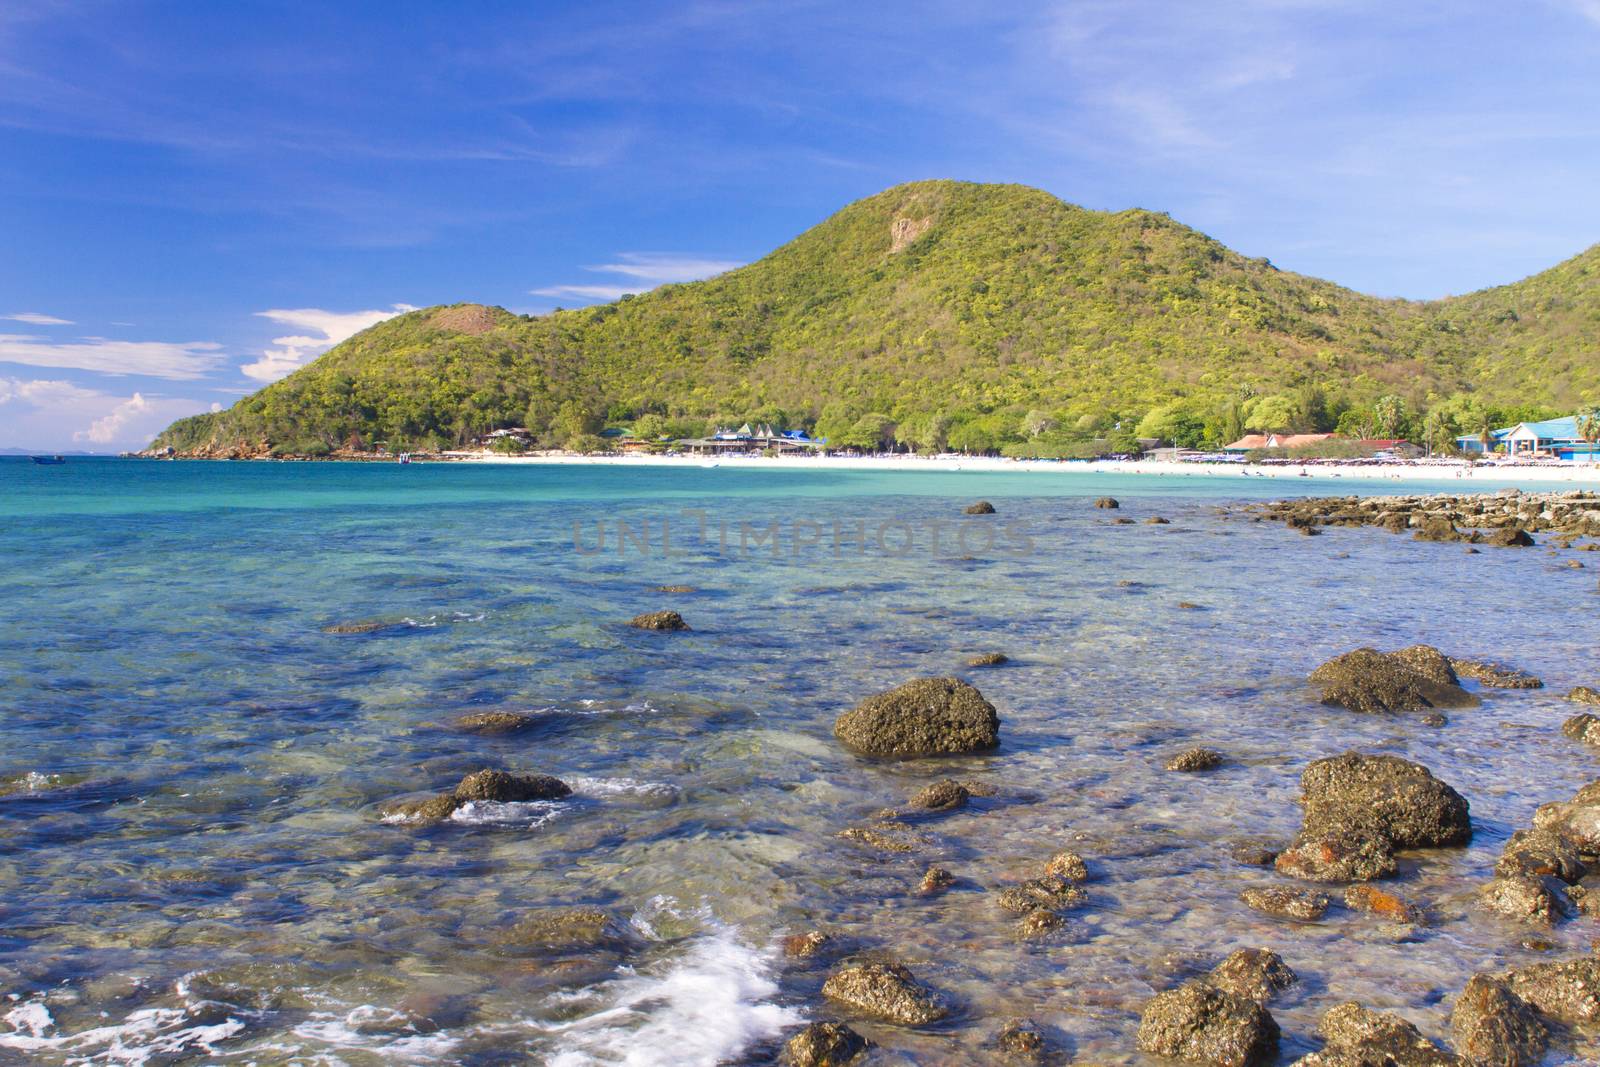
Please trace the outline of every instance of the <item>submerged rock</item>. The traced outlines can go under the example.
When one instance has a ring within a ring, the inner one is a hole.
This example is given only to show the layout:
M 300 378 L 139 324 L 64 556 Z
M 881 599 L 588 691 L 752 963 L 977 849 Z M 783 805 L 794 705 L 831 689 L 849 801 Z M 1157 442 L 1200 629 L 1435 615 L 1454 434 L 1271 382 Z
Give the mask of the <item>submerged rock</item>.
M 786 1067 L 847 1067 L 866 1051 L 868 1043 L 850 1027 L 839 1023 L 817 1022 L 808 1025 L 787 1042 L 781 1056 L 781 1063 Z
M 1505 982 L 1484 974 L 1472 976 L 1456 1000 L 1451 1013 L 1451 1023 L 1456 1051 L 1469 1063 L 1508 1067 L 1531 1067 L 1540 1061 L 1547 1046 L 1548 1030 L 1529 1005 L 1511 991 Z
M 656 592 L 668 594 L 690 594 L 698 592 L 697 587 L 686 585 L 662 585 L 656 587 Z
M 943 1018 L 949 1012 L 934 992 L 917 982 L 909 969 L 897 963 L 866 962 L 841 966 L 831 974 L 822 987 L 822 995 L 847 1005 L 868 1016 L 888 1022 L 909 1026 L 925 1025 Z
M 858 751 L 875 756 L 911 757 L 984 751 L 998 747 L 999 718 L 993 706 L 971 685 L 953 677 L 916 679 L 894 689 L 871 696 L 837 719 L 834 730 L 837 738 Z
M 513 948 L 543 952 L 562 952 L 582 949 L 617 948 L 630 944 L 634 939 L 626 927 L 607 912 L 600 909 L 579 907 L 542 910 L 519 920 L 503 939 L 504 944 Z
M 1365 882 L 1392 876 L 1398 869 L 1389 840 L 1379 835 L 1360 833 L 1303 833 L 1277 856 L 1273 864 L 1280 873 L 1303 880 L 1328 883 Z
M 1024 913 L 1039 909 L 1062 909 L 1082 906 L 1087 900 L 1087 892 L 1077 886 L 1059 879 L 1049 877 L 1029 880 L 1002 890 L 995 899 L 1001 908 L 1012 913 Z
M 985 500 L 980 500 L 968 506 L 964 509 L 964 513 L 970 515 L 986 515 L 995 514 L 996 510 L 992 504 Z
M 352 622 L 331 624 L 321 628 L 321 632 L 326 634 L 343 635 L 368 634 L 391 628 L 395 623 L 381 620 L 364 620 Z
M 1023 916 L 1016 925 L 1015 930 L 1018 937 L 1024 940 L 1036 940 L 1044 937 L 1065 926 L 1065 920 L 1056 913 L 1045 908 L 1037 908 Z
M 1003 665 L 1009 662 L 1009 658 L 1006 654 L 999 652 L 989 652 L 972 656 L 967 662 L 968 667 L 977 668 Z
M 884 852 L 905 853 L 914 851 L 924 842 L 906 824 L 889 821 L 882 821 L 873 825 L 860 827 L 850 827 L 838 832 L 838 837 Z
M 1226 758 L 1219 750 L 1203 747 L 1196 747 L 1177 754 L 1168 759 L 1164 766 L 1167 771 L 1192 773 L 1211 770 L 1221 766 L 1226 762 Z
M 1320 894 L 1274 886 L 1270 887 L 1249 887 L 1240 892 L 1240 898 L 1249 908 L 1274 917 L 1301 922 L 1315 922 L 1323 918 L 1330 903 L 1328 898 Z
M 1299 979 L 1278 954 L 1267 949 L 1247 948 L 1234 951 L 1212 969 L 1205 980 L 1214 987 L 1262 1004 L 1269 1001 L 1278 993 L 1295 984 Z
M 1564 695 L 1564 699 L 1579 703 L 1600 706 L 1600 690 L 1587 686 L 1579 686 L 1570 690 Z
M 457 719 L 454 724 L 456 729 L 469 733 L 488 736 L 504 735 L 519 732 L 530 727 L 538 720 L 533 716 L 521 713 L 502 711 L 489 711 L 468 714 Z
M 955 884 L 955 876 L 945 868 L 931 865 L 924 874 L 917 887 L 917 892 L 922 895 L 930 895 L 944 891 Z
M 1436 707 L 1463 707 L 1475 704 L 1477 699 L 1462 689 L 1443 654 L 1428 646 L 1413 646 L 1394 653 L 1382 653 L 1370 648 L 1361 648 L 1334 658 L 1318 666 L 1308 678 L 1311 682 L 1322 686 L 1322 703 L 1366 714 L 1424 711 Z
M 1046 1049 L 1046 1040 L 1041 1029 L 1032 1019 L 1017 1018 L 1006 1021 L 996 1038 L 996 1044 L 1000 1051 L 1007 1054 L 1036 1060 L 1043 1055 Z
M 1272 1063 L 1277 1055 L 1279 1028 L 1268 1012 L 1257 1002 L 1200 982 L 1193 982 L 1154 997 L 1143 1010 L 1137 1038 L 1138 1049 L 1150 1054 L 1219 1067 L 1254 1067 Z
M 1458 674 L 1475 679 L 1485 688 L 1512 689 L 1535 689 L 1544 687 L 1541 679 L 1521 669 L 1489 661 L 1476 659 L 1452 658 L 1450 662 Z
M 1343 896 L 1346 906 L 1353 910 L 1375 915 L 1396 922 L 1416 925 L 1422 923 L 1425 917 L 1422 909 L 1398 896 L 1369 885 L 1359 884 L 1348 887 Z
M 833 944 L 836 940 L 830 935 L 817 929 L 807 932 L 788 936 L 782 942 L 785 957 L 796 959 L 806 959 L 813 958 Z
M 627 625 L 636 628 L 655 631 L 685 631 L 691 629 L 681 615 L 676 611 L 664 610 L 637 615 Z
M 1304 832 L 1308 834 L 1355 834 L 1381 836 L 1398 849 L 1466 844 L 1471 836 L 1468 802 L 1450 786 L 1434 777 L 1426 767 L 1392 756 L 1371 756 L 1352 751 L 1336 757 L 1313 761 L 1302 774 L 1302 802 L 1305 808 Z
M 1328 1044 L 1324 1049 L 1296 1061 L 1295 1067 L 1454 1067 L 1461 1062 L 1457 1056 L 1438 1047 L 1421 1034 L 1415 1026 L 1396 1014 L 1371 1011 L 1355 1002 L 1348 1002 L 1329 1010 L 1319 1023 L 1318 1031 Z

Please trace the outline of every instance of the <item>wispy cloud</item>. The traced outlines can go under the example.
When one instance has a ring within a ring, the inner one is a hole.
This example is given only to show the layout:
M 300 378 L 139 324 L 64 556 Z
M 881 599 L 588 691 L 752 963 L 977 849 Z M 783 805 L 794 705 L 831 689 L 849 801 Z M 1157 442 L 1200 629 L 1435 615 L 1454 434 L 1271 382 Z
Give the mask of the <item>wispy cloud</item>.
M 673 253 L 637 252 L 618 253 L 618 262 L 584 267 L 587 271 L 619 275 L 659 284 L 682 282 L 704 279 L 739 267 L 744 264 L 739 261 Z
M 1559 0 L 1561 5 L 1573 11 L 1579 15 L 1600 26 L 1600 0 Z
M 74 321 L 34 312 L 21 312 L 13 314 L 0 316 L 1 319 L 20 322 L 31 325 L 45 326 L 72 325 Z
M 743 262 L 689 253 L 637 252 L 618 252 L 616 262 L 585 266 L 584 270 L 592 273 L 613 275 L 632 281 L 619 284 L 570 284 L 546 286 L 530 290 L 531 295 L 562 299 L 573 299 L 588 302 L 617 300 L 625 295 L 641 293 L 664 284 L 702 280 L 742 266 Z
M 371 310 L 352 312 L 336 312 L 314 308 L 292 309 L 273 309 L 256 313 L 258 317 L 314 333 L 283 336 L 272 340 L 273 348 L 266 349 L 258 359 L 239 368 L 246 376 L 268 384 L 286 376 L 335 345 L 380 322 L 415 309 L 410 304 L 393 304 L 389 310 Z
M 214 369 L 221 358 L 221 345 L 211 342 L 139 342 L 90 337 L 71 342 L 56 342 L 34 335 L 0 334 L 0 362 L 61 369 L 76 369 L 115 375 L 141 375 L 176 380 L 198 379 Z
M 614 301 L 626 295 L 647 291 L 650 286 L 638 287 L 591 285 L 560 285 L 537 288 L 530 291 L 531 295 L 559 298 L 571 298 L 588 301 Z

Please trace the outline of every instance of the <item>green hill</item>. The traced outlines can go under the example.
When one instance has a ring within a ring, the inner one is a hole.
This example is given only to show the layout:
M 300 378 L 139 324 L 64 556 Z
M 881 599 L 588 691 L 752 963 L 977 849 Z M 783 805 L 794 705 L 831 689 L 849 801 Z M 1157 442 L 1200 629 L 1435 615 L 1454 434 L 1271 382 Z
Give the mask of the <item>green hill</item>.
M 1159 213 L 1086 211 L 1028 187 L 934 181 L 899 186 L 853 204 L 757 262 L 707 281 L 671 286 L 602 306 L 529 318 L 469 303 L 419 310 L 379 324 L 226 411 L 179 421 L 154 443 L 191 453 L 309 451 L 385 441 L 391 448 L 456 444 L 498 426 L 525 425 L 552 443 L 580 442 L 602 424 L 654 414 L 678 433 L 758 417 L 834 433 L 880 434 L 911 445 L 986 448 L 1099 434 L 1120 422 L 1125 433 L 1153 408 L 1195 435 L 1225 436 L 1248 422 L 1315 425 L 1374 418 L 1403 402 L 1402 420 L 1431 406 L 1453 427 L 1482 420 L 1485 406 L 1571 406 L 1600 399 L 1600 251 L 1594 250 L 1522 283 L 1428 304 L 1375 298 L 1244 257 Z

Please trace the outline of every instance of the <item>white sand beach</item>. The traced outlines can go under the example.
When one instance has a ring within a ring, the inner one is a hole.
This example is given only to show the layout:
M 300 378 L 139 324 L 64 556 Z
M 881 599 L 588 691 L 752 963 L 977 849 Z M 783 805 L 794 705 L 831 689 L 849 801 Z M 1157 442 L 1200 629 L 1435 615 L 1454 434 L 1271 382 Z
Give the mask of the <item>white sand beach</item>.
M 1224 462 L 1184 462 L 1140 460 L 1064 461 L 1010 459 L 994 457 L 888 455 L 855 457 L 835 456 L 778 457 L 744 456 L 587 455 L 553 452 L 511 456 L 482 451 L 444 453 L 446 459 L 479 463 L 792 470 L 943 472 L 1151 474 L 1172 477 L 1221 478 L 1346 478 L 1354 480 L 1425 481 L 1460 480 L 1465 484 L 1495 488 L 1509 485 L 1563 483 L 1600 488 L 1600 466 L 1584 463 L 1468 463 L 1456 460 L 1367 463 L 1327 461 L 1303 464 L 1264 465 Z

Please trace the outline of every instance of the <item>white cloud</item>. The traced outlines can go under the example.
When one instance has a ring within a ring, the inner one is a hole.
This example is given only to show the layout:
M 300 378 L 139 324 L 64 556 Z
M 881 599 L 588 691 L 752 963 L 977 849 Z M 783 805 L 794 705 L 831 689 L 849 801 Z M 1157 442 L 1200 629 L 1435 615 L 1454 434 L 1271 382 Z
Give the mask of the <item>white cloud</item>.
M 151 405 L 140 393 L 135 392 L 131 398 L 119 404 L 107 415 L 95 420 L 87 430 L 78 431 L 73 434 L 74 441 L 87 441 L 98 444 L 110 444 L 116 442 L 123 434 L 124 428 L 132 421 L 151 410 Z
M 290 335 L 273 339 L 274 348 L 266 349 L 259 359 L 240 368 L 246 376 L 268 384 L 286 376 L 335 345 L 380 322 L 415 309 L 411 304 L 393 304 L 391 310 L 370 310 L 354 312 L 334 312 L 316 308 L 267 310 L 256 314 L 277 323 L 310 331 L 305 334 Z
M 1600 26 L 1600 0 L 1569 0 L 1567 5 L 1576 13 Z
M 569 298 L 587 302 L 616 300 L 625 295 L 644 292 L 663 284 L 701 280 L 742 266 L 742 262 L 691 254 L 644 252 L 617 252 L 617 262 L 583 267 L 588 272 L 616 275 L 641 284 L 573 284 L 548 286 L 529 290 L 532 295 L 556 298 Z
M 73 321 L 34 312 L 21 312 L 15 314 L 0 316 L 0 319 L 20 322 L 32 325 L 44 326 L 67 325 L 73 325 Z
M 178 380 L 199 378 L 211 370 L 220 359 L 221 346 L 211 342 L 138 342 L 89 337 L 72 342 L 55 342 L 39 336 L 0 333 L 0 361 L 42 367 L 85 370 L 117 375 L 141 375 Z
M 137 391 L 131 396 L 117 395 L 58 379 L 24 379 L 0 377 L 0 427 L 4 428 L 0 446 L 57 449 L 88 444 L 99 450 L 118 451 L 141 448 L 172 420 L 204 410 L 203 402 L 180 398 L 152 396 Z

